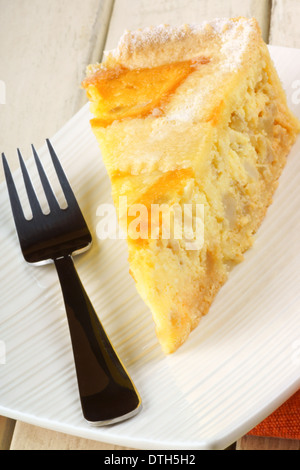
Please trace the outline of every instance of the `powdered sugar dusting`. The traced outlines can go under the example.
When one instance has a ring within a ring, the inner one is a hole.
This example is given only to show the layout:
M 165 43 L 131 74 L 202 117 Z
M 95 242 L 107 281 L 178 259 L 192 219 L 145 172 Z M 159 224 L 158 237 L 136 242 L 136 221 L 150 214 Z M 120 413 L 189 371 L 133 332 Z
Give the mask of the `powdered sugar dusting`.
M 242 31 L 237 26 L 228 30 L 221 36 L 222 44 L 221 50 L 221 54 L 224 58 L 222 65 L 223 70 L 227 70 L 231 72 L 238 69 L 241 64 L 241 61 L 249 43 L 250 39 L 251 32 L 253 32 L 253 25 L 250 21 L 244 23 Z
M 167 121 L 181 122 L 191 122 L 197 115 L 202 108 L 205 103 L 207 99 L 214 91 L 214 85 L 215 84 L 211 83 L 202 88 L 201 84 L 197 89 L 195 89 L 193 94 L 189 95 L 185 95 L 185 100 L 180 102 L 169 110 L 167 116 Z
M 201 73 L 194 82 L 190 94 L 188 86 L 184 91 L 184 99 L 175 97 L 168 106 L 168 110 L 165 117 L 168 121 L 177 122 L 188 122 L 198 119 L 199 112 L 205 108 L 209 96 L 222 89 L 222 85 L 226 74 L 238 71 L 244 60 L 246 54 L 258 30 L 256 19 L 238 18 L 233 19 L 223 18 L 219 18 L 194 25 L 188 24 L 177 27 L 166 25 L 161 25 L 149 27 L 135 31 L 125 31 L 116 49 L 107 53 L 107 58 L 113 58 L 113 63 L 124 63 L 128 68 L 151 67 L 167 62 L 189 59 L 202 56 L 208 58 L 211 65 L 210 72 L 206 79 Z M 160 107 L 153 109 L 152 116 L 165 118 Z
M 189 37 L 197 37 L 201 39 L 211 38 L 212 41 L 219 42 L 220 46 L 218 50 L 221 56 L 220 67 L 225 71 L 234 71 L 240 66 L 243 55 L 249 42 L 251 31 L 254 31 L 256 24 L 255 20 L 244 18 L 233 19 L 223 18 L 218 18 L 211 21 L 207 21 L 197 25 L 186 24 L 178 27 L 167 25 L 159 25 L 133 31 L 125 31 L 119 42 L 118 46 L 115 50 L 107 52 L 106 55 L 112 55 L 117 61 L 121 57 L 136 55 L 145 48 L 162 45 L 169 43 L 174 43 L 183 41 Z M 201 54 L 201 50 L 199 50 L 197 54 Z
M 133 31 L 125 31 L 124 35 L 121 37 L 116 53 L 118 55 L 120 51 L 126 49 L 130 52 L 140 49 L 146 45 L 164 44 L 165 43 L 172 40 L 178 40 L 182 38 L 186 35 L 186 31 L 182 27 L 178 28 L 171 27 L 171 26 L 162 24 L 157 26 L 144 28 L 139 30 Z

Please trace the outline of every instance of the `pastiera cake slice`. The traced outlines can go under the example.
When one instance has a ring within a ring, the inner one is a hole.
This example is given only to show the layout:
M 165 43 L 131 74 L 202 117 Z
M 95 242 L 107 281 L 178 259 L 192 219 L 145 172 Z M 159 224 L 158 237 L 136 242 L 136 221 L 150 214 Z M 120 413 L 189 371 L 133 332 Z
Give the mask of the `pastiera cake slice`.
M 160 26 L 124 33 L 116 50 L 107 53 L 102 64 L 89 66 L 87 77 L 83 84 L 89 97 L 94 118 L 90 123 L 100 146 L 104 162 L 111 180 L 113 197 L 123 228 L 127 230 L 130 270 L 140 294 L 152 311 L 158 338 L 165 353 L 171 353 L 179 347 L 209 308 L 216 294 L 227 278 L 231 266 L 243 259 L 243 254 L 249 247 L 270 203 L 288 154 L 300 129 L 299 123 L 288 109 L 285 95 L 256 21 L 252 19 L 238 18 L 234 19 L 219 19 L 199 25 L 185 25 L 181 27 Z M 121 207 L 125 199 L 129 208 L 125 216 Z M 166 214 L 170 219 L 169 230 L 163 231 L 168 225 Z

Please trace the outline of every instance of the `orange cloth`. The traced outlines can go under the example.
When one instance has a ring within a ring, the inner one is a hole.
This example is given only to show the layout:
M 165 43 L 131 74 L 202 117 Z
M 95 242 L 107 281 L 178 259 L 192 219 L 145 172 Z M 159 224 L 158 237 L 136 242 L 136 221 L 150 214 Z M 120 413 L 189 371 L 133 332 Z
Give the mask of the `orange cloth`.
M 291 439 L 296 439 L 300 440 L 300 390 L 261 423 L 249 432 L 250 435 Z

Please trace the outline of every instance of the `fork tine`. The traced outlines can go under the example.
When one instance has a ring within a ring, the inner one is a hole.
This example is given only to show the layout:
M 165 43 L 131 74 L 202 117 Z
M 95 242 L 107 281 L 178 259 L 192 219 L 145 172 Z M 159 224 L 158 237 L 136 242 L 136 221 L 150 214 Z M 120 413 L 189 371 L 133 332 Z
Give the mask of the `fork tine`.
M 18 234 L 20 235 L 20 230 L 23 224 L 27 221 L 25 217 L 15 185 L 8 163 L 4 153 L 2 153 L 2 160 L 8 191 L 9 196 L 12 210 L 15 223 Z
M 36 150 L 34 146 L 32 144 L 32 149 L 34 157 L 40 178 L 46 197 L 49 205 L 50 211 L 59 211 L 60 207 L 56 198 L 54 194 L 48 179 Z
M 43 213 L 39 202 L 32 184 L 25 164 L 20 151 L 21 150 L 17 149 L 18 154 L 21 168 L 26 189 L 33 216 L 33 217 L 37 217 L 38 216 L 43 215 Z
M 68 205 L 76 206 L 79 208 L 78 204 L 72 189 L 65 174 L 63 169 L 57 156 L 48 138 L 46 140 L 49 150 L 53 164 L 55 169 L 62 188 Z

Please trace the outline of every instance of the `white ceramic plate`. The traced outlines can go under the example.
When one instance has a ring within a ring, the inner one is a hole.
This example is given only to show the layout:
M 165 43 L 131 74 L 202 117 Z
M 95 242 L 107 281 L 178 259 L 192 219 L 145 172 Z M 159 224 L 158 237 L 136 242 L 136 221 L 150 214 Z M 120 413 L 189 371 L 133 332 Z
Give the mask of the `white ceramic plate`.
M 128 271 L 126 242 L 122 240 L 99 240 L 96 233 L 101 218 L 97 211 L 100 204 L 111 202 L 110 186 L 95 139 L 90 129 L 88 108 L 84 107 L 52 140 L 76 194 L 94 236 L 94 244 L 91 250 L 75 260 L 81 278 L 113 343 L 128 369 L 142 397 L 143 409 L 139 415 L 123 423 L 103 428 L 92 428 L 82 419 L 66 318 L 60 289 L 53 266 L 33 267 L 23 261 L 17 240 L 4 184 L 0 184 L 0 234 L 1 238 L 0 309 L 0 414 L 47 428 L 83 437 L 140 449 L 223 449 L 255 426 L 297 390 L 300 382 L 300 140 L 294 147 L 280 181 L 275 199 L 259 232 L 254 247 L 246 255 L 245 261 L 233 270 L 229 280 L 217 297 L 210 311 L 180 350 L 168 357 L 164 357 L 155 335 L 151 315 L 139 297 Z M 271 52 L 287 93 L 290 105 L 300 118 L 300 50 L 271 47 Z M 51 168 L 45 148 L 40 152 L 46 167 Z

